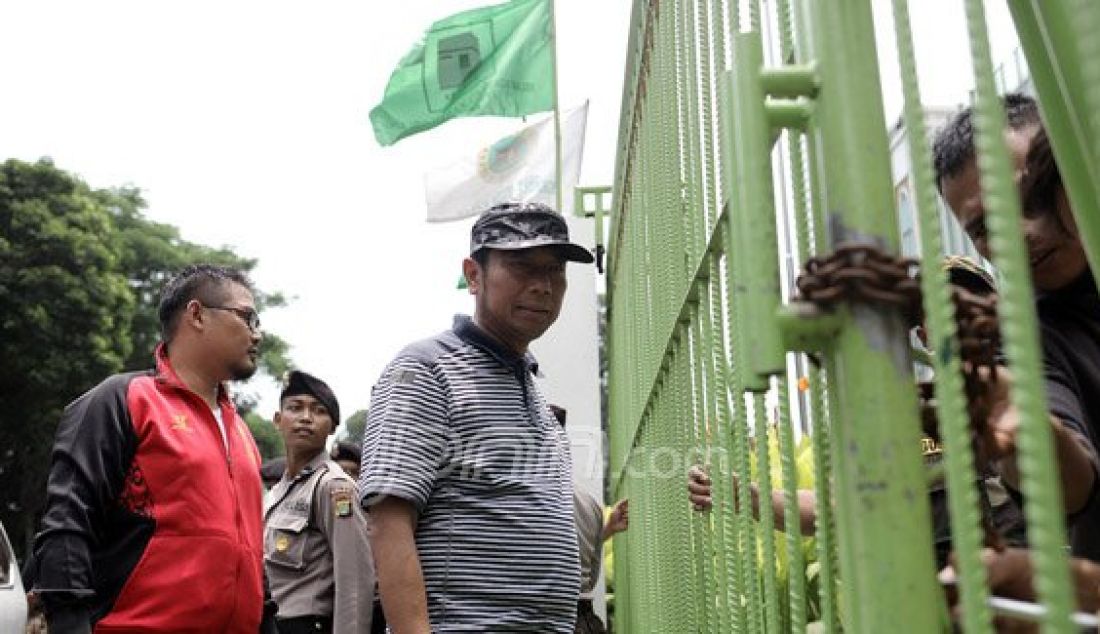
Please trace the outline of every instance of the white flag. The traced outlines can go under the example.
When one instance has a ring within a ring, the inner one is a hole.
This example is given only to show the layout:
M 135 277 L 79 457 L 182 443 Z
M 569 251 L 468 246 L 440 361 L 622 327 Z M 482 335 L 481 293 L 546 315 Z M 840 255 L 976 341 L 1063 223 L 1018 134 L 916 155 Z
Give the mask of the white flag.
M 506 202 L 539 202 L 556 207 L 555 140 L 554 120 L 552 116 L 485 147 L 455 163 L 425 175 L 427 218 L 428 222 L 446 222 L 476 215 L 495 204 Z M 562 154 L 562 214 L 572 214 L 574 189 L 580 175 L 588 102 L 561 114 Z

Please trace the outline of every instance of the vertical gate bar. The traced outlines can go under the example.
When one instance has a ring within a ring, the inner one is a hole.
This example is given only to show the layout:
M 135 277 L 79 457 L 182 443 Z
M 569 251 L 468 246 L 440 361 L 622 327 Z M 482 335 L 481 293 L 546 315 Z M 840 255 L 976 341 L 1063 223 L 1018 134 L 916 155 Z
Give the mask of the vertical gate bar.
M 672 421 L 690 421 L 690 425 L 697 426 L 695 406 L 695 388 L 687 389 L 693 381 L 693 371 L 690 355 L 691 343 L 689 337 L 690 322 L 682 322 L 678 328 L 677 357 L 673 366 L 675 373 L 675 384 L 680 388 L 680 401 L 674 410 L 668 413 Z M 695 626 L 697 632 L 711 631 L 712 610 L 710 606 L 708 589 L 709 583 L 709 563 L 706 559 L 707 553 L 701 540 L 697 551 L 704 583 L 694 588 L 696 621 Z M 677 626 L 675 622 L 666 622 L 664 629 L 675 629 Z M 686 512 L 685 504 L 678 504 L 682 514 Z M 665 544 L 671 543 L 675 536 L 669 535 Z M 654 477 L 660 478 L 660 474 L 654 473 Z
M 701 341 L 699 327 L 700 313 L 698 303 L 690 303 L 689 321 L 685 325 L 686 335 L 690 335 L 689 341 L 691 378 L 693 386 L 692 395 L 693 405 L 692 409 L 695 426 L 704 429 L 708 426 L 704 374 L 700 358 Z M 714 633 L 721 631 L 722 624 L 714 608 L 714 599 L 717 593 L 714 583 L 714 552 L 712 540 L 713 531 L 710 525 L 710 515 L 705 515 L 707 527 L 702 545 L 703 567 L 703 585 L 701 593 L 706 602 L 707 631 Z
M 832 454 L 832 430 L 829 420 L 830 412 L 825 402 L 826 388 L 826 374 L 815 365 L 810 367 L 808 375 L 811 410 L 814 428 L 811 438 L 813 444 L 816 506 L 815 538 L 820 569 L 819 597 L 822 610 L 822 621 L 826 634 L 833 634 L 840 631 L 837 588 L 837 563 L 836 528 L 833 511 Z
M 723 288 L 727 278 L 722 275 L 719 256 L 715 255 L 712 260 L 710 279 L 710 303 L 712 326 L 714 338 L 712 360 L 715 369 L 716 383 L 718 458 L 710 461 L 713 481 L 717 483 L 714 509 L 721 515 L 714 520 L 721 525 L 724 535 L 724 552 L 727 586 L 725 590 L 735 632 L 748 632 L 748 627 L 742 597 L 746 589 L 742 586 L 740 536 L 737 529 L 733 491 L 729 484 L 732 479 L 731 462 L 734 458 L 732 413 L 729 407 L 730 384 L 728 374 L 729 355 L 726 343 L 726 331 L 722 306 Z
M 1008 4 L 1031 75 L 1061 176 L 1074 211 L 1074 215 L 1094 276 L 1100 276 L 1100 84 L 1100 39 L 1100 7 L 1093 1 L 1036 2 L 1029 0 L 1009 0 Z
M 740 543 L 741 581 L 742 590 L 745 594 L 748 628 L 749 632 L 762 632 L 763 620 L 757 563 L 757 545 L 756 526 L 749 503 L 751 499 L 748 436 L 748 421 L 744 395 L 743 371 L 737 351 L 742 347 L 741 326 L 741 314 L 736 295 L 731 293 L 727 299 L 729 306 L 727 318 L 733 353 L 730 365 L 730 383 L 733 441 L 738 477 L 736 495 L 740 501 L 737 511 Z M 731 290 L 737 286 L 741 273 L 736 270 L 735 259 L 728 256 L 726 268 L 726 287 Z M 726 254 L 732 254 L 736 247 L 732 215 L 727 215 L 724 238 L 726 242 Z
M 700 283 L 704 286 L 700 290 L 701 360 L 708 390 L 705 403 L 706 429 L 706 454 L 714 482 L 729 482 L 728 475 L 723 476 L 710 459 L 716 448 L 720 456 L 723 452 L 726 444 L 722 437 L 725 431 L 724 419 L 719 402 L 724 386 L 717 375 L 715 360 L 717 345 L 714 336 L 714 290 L 718 277 L 712 274 L 715 269 L 715 255 L 708 253 L 706 257 L 708 277 Z M 718 602 L 720 631 L 727 632 L 735 629 L 728 592 L 730 581 L 727 577 L 726 559 L 729 555 L 726 549 L 727 536 L 721 516 L 728 501 L 728 488 L 724 486 L 714 487 L 713 504 L 714 512 L 706 515 L 708 522 L 712 524 L 717 546 L 715 550 L 715 593 Z
M 770 128 L 768 124 L 760 75 L 763 64 L 762 38 L 760 32 L 740 33 L 732 38 L 735 57 L 731 86 L 733 105 L 726 144 L 732 151 L 728 165 L 730 183 L 737 183 L 730 201 L 730 214 L 736 219 L 736 248 L 731 254 L 744 274 L 734 291 L 747 327 L 751 323 L 752 333 L 744 339 L 745 347 L 738 352 L 746 367 L 742 375 L 746 389 L 767 390 L 767 375 L 780 373 L 785 366 L 785 356 L 775 315 L 779 304 L 779 266 L 770 154 Z
M 944 599 L 936 581 L 928 505 L 911 503 L 924 498 L 926 488 L 923 465 L 915 447 L 919 446 L 919 425 L 906 328 L 899 312 L 858 302 L 839 312 L 843 325 L 825 354 L 831 391 L 828 398 L 837 415 L 831 418 L 837 455 L 845 458 L 835 462 L 836 512 L 846 629 L 862 632 L 889 631 L 900 622 L 913 631 L 936 631 L 940 626 Z M 817 135 L 822 153 L 815 167 L 828 186 L 824 191 L 832 247 L 845 242 L 867 243 L 897 253 L 897 229 L 893 222 L 893 193 L 870 1 L 866 0 L 838 0 L 827 5 L 811 4 L 812 45 L 822 83 L 816 102 Z M 904 550 L 895 547 L 900 541 L 909 545 Z
M 974 483 L 979 481 L 975 473 L 962 379 L 954 315 L 945 273 L 939 265 L 943 244 L 931 164 L 931 156 L 921 102 L 913 41 L 907 0 L 893 0 L 894 20 L 903 93 L 904 118 L 915 197 L 916 214 L 920 224 L 922 268 L 922 285 L 927 328 L 933 349 L 940 352 L 933 355 L 937 414 L 944 445 L 952 542 L 958 563 L 963 628 L 969 633 L 991 632 L 992 623 L 987 603 L 986 576 L 981 560 L 981 538 L 979 532 L 979 502 Z
M 795 467 L 793 421 L 790 415 L 788 384 L 785 375 L 777 383 L 779 414 L 777 429 L 784 488 L 784 518 L 788 567 L 790 632 L 804 632 L 806 627 L 804 560 L 802 554 L 802 541 L 797 475 Z M 770 494 L 768 498 L 762 498 L 761 505 L 766 500 L 770 501 Z
M 710 17 L 708 13 L 710 0 L 696 0 L 695 9 L 695 29 L 699 47 L 699 75 L 700 107 L 702 119 L 700 131 L 702 157 L 701 184 L 703 188 L 702 197 L 704 213 L 700 223 L 703 227 L 699 262 L 706 257 L 706 247 L 717 216 L 718 209 L 715 165 L 714 128 L 714 101 L 712 94 L 715 76 L 714 49 L 710 41 L 712 32 L 709 26 Z
M 780 632 L 780 621 L 778 603 L 780 594 L 777 587 L 776 570 L 776 553 L 774 519 L 771 502 L 772 498 L 772 486 L 770 452 L 765 396 L 764 392 L 754 392 L 752 402 L 755 423 L 754 428 L 756 440 L 757 468 L 757 475 L 759 498 L 759 518 L 762 546 L 763 585 L 765 594 L 765 600 L 767 632 Z M 745 505 L 751 508 L 751 498 L 745 498 Z
M 1074 594 L 1071 590 L 1065 551 L 1065 522 L 1060 483 L 1055 470 L 1056 464 L 1040 364 L 1038 329 L 1026 250 L 1018 228 L 1021 214 L 1013 176 L 1013 170 L 1004 141 L 1005 117 L 995 86 L 983 5 L 973 0 L 966 0 L 965 6 L 977 96 L 974 115 L 976 143 L 981 190 L 995 263 L 1004 277 L 1004 283 L 1000 289 L 998 309 L 1006 354 L 1013 371 L 1012 403 L 1019 409 L 1020 425 L 1017 441 L 1018 463 L 1021 471 L 1029 540 L 1033 546 L 1037 593 L 1047 609 L 1043 619 L 1044 631 L 1069 633 L 1075 630 L 1071 620 Z

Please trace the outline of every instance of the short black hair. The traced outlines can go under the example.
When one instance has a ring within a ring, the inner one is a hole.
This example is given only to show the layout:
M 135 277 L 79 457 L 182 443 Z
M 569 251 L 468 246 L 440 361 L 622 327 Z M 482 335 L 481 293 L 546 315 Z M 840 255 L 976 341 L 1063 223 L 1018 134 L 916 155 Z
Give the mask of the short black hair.
M 488 264 L 491 249 L 487 248 L 482 248 L 472 253 L 470 257 L 482 268 L 485 268 Z
M 1050 140 L 1045 128 L 1041 128 L 1032 140 L 1026 159 L 1026 170 L 1021 185 L 1023 193 L 1023 210 L 1026 216 L 1034 216 L 1044 212 L 1050 212 L 1055 209 L 1057 192 L 1063 187 L 1062 178 L 1054 156 Z
M 357 443 L 341 440 L 333 444 L 330 456 L 333 461 L 347 460 L 355 462 L 357 464 L 361 463 L 361 448 Z
M 937 131 L 932 148 L 936 187 L 942 192 L 943 181 L 947 178 L 957 176 L 975 156 L 975 144 L 973 120 L 973 106 L 961 110 Z M 1038 105 L 1035 99 L 1025 94 L 1013 92 L 1003 95 L 1002 99 L 1007 125 L 1010 130 L 1020 130 L 1033 126 L 1042 125 Z
M 217 305 L 225 301 L 226 285 L 230 283 L 239 284 L 252 292 L 252 283 L 244 272 L 230 267 L 211 264 L 193 264 L 184 268 L 166 285 L 162 293 L 158 311 L 162 339 L 167 345 L 174 336 L 182 311 L 191 300 L 196 299 L 206 305 Z

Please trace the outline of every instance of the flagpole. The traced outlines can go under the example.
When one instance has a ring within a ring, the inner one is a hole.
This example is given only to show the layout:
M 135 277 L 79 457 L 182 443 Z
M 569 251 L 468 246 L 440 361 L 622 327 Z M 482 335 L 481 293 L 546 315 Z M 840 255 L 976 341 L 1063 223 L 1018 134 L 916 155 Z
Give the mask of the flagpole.
M 548 0 L 550 8 L 552 66 L 553 72 L 552 83 L 553 108 L 555 139 L 555 175 L 556 207 L 558 212 L 564 214 L 564 210 L 562 206 L 562 146 L 560 110 L 558 96 L 558 64 L 556 38 L 557 33 L 555 0 Z

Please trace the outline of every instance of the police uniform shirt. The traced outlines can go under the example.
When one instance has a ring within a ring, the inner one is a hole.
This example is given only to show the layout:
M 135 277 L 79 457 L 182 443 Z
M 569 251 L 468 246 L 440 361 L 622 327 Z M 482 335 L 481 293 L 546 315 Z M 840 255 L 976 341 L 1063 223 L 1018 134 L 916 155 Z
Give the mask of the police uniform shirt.
M 580 558 L 581 580 L 581 591 L 580 598 L 591 600 L 594 595 L 594 590 L 599 577 L 603 547 L 603 507 L 593 495 L 575 488 L 574 493 L 574 509 Z
M 265 502 L 264 562 L 273 598 L 278 606 L 278 619 L 306 616 L 332 616 L 334 633 L 364 634 L 370 631 L 375 580 L 374 567 L 369 545 L 367 520 L 356 500 L 355 483 L 322 451 L 298 474 L 291 478 L 285 471 L 282 479 L 268 492 Z

